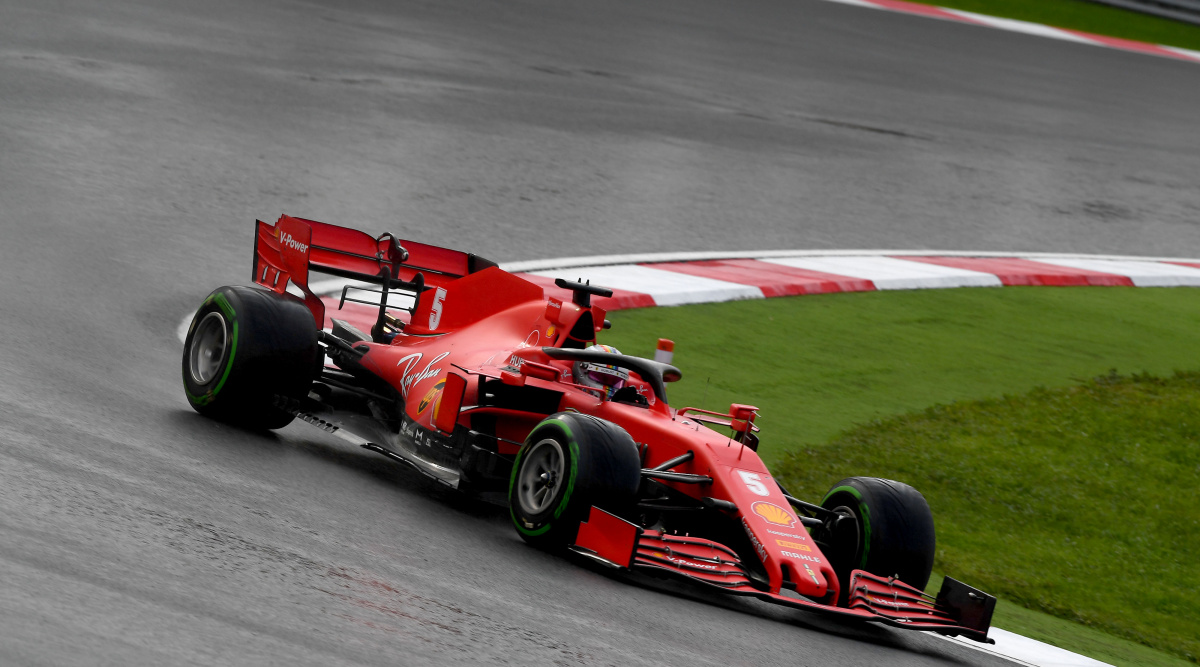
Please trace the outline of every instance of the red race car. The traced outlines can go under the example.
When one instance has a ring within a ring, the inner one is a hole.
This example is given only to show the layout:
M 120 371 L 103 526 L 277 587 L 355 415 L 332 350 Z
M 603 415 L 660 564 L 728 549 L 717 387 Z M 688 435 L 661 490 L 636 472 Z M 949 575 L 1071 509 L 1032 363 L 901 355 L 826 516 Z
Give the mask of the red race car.
M 202 415 L 254 429 L 280 428 L 298 417 L 420 471 L 444 484 L 507 505 L 519 536 L 540 548 L 575 552 L 611 568 L 684 578 L 735 595 L 746 595 L 786 606 L 985 641 L 996 598 L 947 577 L 936 598 L 923 593 L 931 572 L 935 541 L 932 517 L 924 497 L 907 484 L 875 478 L 841 479 L 818 504 L 790 497 L 772 477 L 757 454 L 756 407 L 734 403 L 726 413 L 668 406 L 666 384 L 681 379 L 679 368 L 596 345 L 596 334 L 608 326 L 604 310 L 590 302 L 612 292 L 594 285 L 557 280 L 562 299 L 478 256 L 283 215 L 276 224 L 256 223 L 253 277 L 256 286 L 219 287 L 198 308 L 185 338 L 182 372 L 187 400 Z M 310 270 L 360 281 L 343 288 L 336 307 L 357 310 L 360 328 L 343 319 L 326 320 L 326 308 L 336 302 L 319 297 L 309 285 Z

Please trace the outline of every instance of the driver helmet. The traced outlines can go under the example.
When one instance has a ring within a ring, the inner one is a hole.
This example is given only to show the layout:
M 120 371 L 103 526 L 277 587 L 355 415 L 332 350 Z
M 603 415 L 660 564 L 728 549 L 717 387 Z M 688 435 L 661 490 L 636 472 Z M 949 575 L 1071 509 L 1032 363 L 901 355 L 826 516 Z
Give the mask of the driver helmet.
M 573 370 L 575 381 L 579 384 L 605 391 L 605 399 L 610 399 L 615 392 L 623 387 L 630 376 L 626 371 L 614 365 L 583 361 L 579 361 L 574 364 Z M 593 351 L 620 354 L 619 350 L 611 346 L 598 344 L 587 347 L 586 351 Z

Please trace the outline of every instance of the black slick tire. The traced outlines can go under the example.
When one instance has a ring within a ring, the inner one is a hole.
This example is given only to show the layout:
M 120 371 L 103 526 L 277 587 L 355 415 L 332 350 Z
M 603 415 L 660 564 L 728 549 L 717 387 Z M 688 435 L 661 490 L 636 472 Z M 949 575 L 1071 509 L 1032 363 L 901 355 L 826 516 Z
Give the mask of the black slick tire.
M 840 605 L 846 606 L 849 595 L 849 578 L 853 570 L 859 569 L 884 577 L 896 576 L 905 583 L 922 590 L 928 582 L 932 568 L 936 547 L 935 530 L 931 511 L 924 497 L 913 487 L 897 481 L 865 477 L 852 477 L 837 482 L 825 496 L 820 505 L 843 516 L 833 531 L 827 528 L 814 536 L 829 546 L 823 550 L 838 576 L 841 587 Z
M 581 522 L 586 521 L 592 505 L 619 515 L 628 513 L 635 505 L 640 481 L 640 459 L 636 444 L 627 432 L 612 423 L 577 413 L 557 413 L 547 418 L 531 431 L 515 460 L 509 486 L 510 513 L 516 530 L 527 543 L 548 550 L 560 549 L 574 543 Z
M 305 397 L 318 371 L 320 350 L 317 341 L 317 331 L 312 314 L 299 299 L 260 288 L 239 286 L 218 288 L 206 298 L 192 320 L 184 345 L 182 364 L 183 383 L 188 403 L 200 414 L 245 428 L 256 430 L 281 428 L 292 421 L 293 415 L 277 406 L 277 398 L 296 399 Z

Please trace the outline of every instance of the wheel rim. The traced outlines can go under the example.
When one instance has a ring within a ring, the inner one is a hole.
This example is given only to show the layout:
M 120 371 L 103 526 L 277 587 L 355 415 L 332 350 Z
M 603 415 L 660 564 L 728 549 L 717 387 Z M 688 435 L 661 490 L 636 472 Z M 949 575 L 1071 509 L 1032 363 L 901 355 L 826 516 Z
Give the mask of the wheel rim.
M 552 506 L 558 494 L 557 492 L 564 480 L 565 460 L 561 445 L 553 439 L 545 439 L 536 443 L 525 456 L 518 479 L 518 501 L 523 511 L 530 516 L 540 514 Z
M 215 311 L 207 314 L 200 322 L 193 337 L 189 355 L 189 371 L 193 381 L 200 385 L 208 384 L 217 376 L 225 361 L 229 339 L 225 320 L 220 313 Z

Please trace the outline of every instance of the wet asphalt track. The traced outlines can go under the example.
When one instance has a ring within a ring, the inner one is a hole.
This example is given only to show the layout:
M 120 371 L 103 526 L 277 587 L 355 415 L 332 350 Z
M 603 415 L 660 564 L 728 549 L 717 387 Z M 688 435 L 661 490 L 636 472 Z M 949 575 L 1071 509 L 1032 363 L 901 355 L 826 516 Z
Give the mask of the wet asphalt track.
M 497 260 L 658 250 L 861 247 L 1048 250 L 1194 256 L 1200 253 L 1200 66 L 821 2 L 616 1 L 612 2 L 204 2 L 115 0 L 0 4 L 0 518 L 0 664 L 281 664 L 954 665 L 996 661 L 923 635 L 836 622 L 758 604 L 636 587 L 524 547 L 497 508 L 464 501 L 383 460 L 300 425 L 263 437 L 195 417 L 181 396 L 176 323 L 214 286 L 248 279 L 252 219 L 286 212 L 476 251 Z

